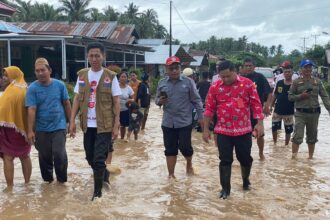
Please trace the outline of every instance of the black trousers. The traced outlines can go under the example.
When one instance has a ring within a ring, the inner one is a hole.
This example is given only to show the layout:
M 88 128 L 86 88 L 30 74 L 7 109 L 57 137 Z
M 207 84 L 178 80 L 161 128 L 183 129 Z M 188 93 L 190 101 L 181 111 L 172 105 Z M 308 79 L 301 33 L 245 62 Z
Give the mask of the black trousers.
M 86 159 L 93 170 L 100 170 L 105 169 L 106 165 L 105 163 L 108 153 L 108 152 L 112 152 L 112 134 L 111 132 L 103 133 L 97 133 L 97 128 L 88 128 L 86 133 L 84 135 L 84 150 L 85 148 Z
M 67 173 L 68 161 L 67 154 L 65 146 L 66 142 L 66 130 L 58 130 L 51 132 L 42 132 L 36 131 L 36 139 L 35 146 L 38 151 L 39 163 L 40 168 L 42 177 L 44 181 L 51 182 L 54 180 L 53 175 L 53 167 L 55 167 L 55 172 L 58 182 L 67 182 Z
M 220 166 L 230 166 L 233 162 L 233 150 L 235 146 L 235 150 L 236 156 L 242 167 L 243 166 L 251 166 L 253 161 L 253 159 L 251 156 L 252 138 L 251 133 L 249 133 L 244 135 L 238 136 L 228 136 L 220 134 L 217 135 L 217 143 L 219 152 Z
M 165 156 L 177 156 L 178 154 L 179 149 L 183 156 L 187 157 L 191 157 L 194 153 L 191 141 L 192 125 L 190 125 L 185 127 L 179 128 L 170 128 L 162 126 L 163 134 L 163 139 L 165 147 Z

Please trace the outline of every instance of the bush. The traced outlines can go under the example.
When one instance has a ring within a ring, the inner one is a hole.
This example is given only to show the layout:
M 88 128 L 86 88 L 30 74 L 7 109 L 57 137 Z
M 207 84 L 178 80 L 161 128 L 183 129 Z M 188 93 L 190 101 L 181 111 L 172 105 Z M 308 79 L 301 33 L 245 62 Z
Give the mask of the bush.
M 329 96 L 330 96 L 330 83 L 326 82 L 323 82 L 323 84 Z
M 151 96 L 155 97 L 157 89 L 158 83 L 160 80 L 160 78 L 151 77 L 149 78 L 150 82 L 149 83 L 151 92 Z

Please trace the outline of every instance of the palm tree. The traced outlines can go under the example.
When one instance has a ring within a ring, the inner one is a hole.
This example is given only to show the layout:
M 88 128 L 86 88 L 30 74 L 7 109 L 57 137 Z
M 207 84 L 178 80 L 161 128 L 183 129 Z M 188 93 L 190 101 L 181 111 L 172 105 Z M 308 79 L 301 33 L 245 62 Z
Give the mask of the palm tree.
M 148 10 L 144 11 L 143 15 L 153 24 L 157 24 L 158 19 L 158 15 L 156 11 L 153 9 L 146 9 Z
M 64 5 L 58 9 L 61 9 L 59 10 L 65 12 L 70 23 L 76 21 L 84 21 L 86 20 L 86 16 L 89 12 L 90 14 L 91 9 L 88 9 L 89 3 L 90 5 L 91 0 L 60 0 L 58 1 Z
M 124 7 L 128 10 L 125 13 L 130 20 L 132 21 L 136 20 L 136 19 L 139 15 L 138 10 L 139 12 L 139 7 L 135 5 L 133 4 L 135 3 L 129 3 L 129 5 Z
M 34 13 L 34 17 L 36 21 L 57 21 L 62 19 L 60 18 L 64 16 L 60 14 L 60 10 L 53 7 L 53 5 L 50 5 L 46 3 L 41 4 L 37 3 L 35 3 L 35 5 L 33 7 Z
M 100 21 L 104 19 L 104 15 L 102 13 L 101 14 L 97 8 L 92 8 L 91 11 L 90 17 L 91 21 L 95 22 Z
M 18 21 L 22 21 L 26 22 L 33 21 L 33 5 L 31 4 L 31 0 L 27 1 L 28 2 L 21 0 L 15 0 L 17 4 L 17 8 L 19 12 L 15 13 L 14 18 L 14 20 Z
M 138 22 L 136 22 L 136 29 L 141 39 L 142 38 L 150 38 L 153 34 L 154 31 L 153 26 L 149 19 L 143 14 L 139 19 L 138 17 Z
M 113 7 L 109 6 L 107 6 L 107 7 L 103 9 L 104 19 L 107 21 L 117 21 L 119 16 L 119 14 Z
M 153 37 L 156 38 L 161 39 L 165 39 L 167 37 L 168 33 L 167 29 L 157 21 L 156 25 L 154 29 L 154 33 Z
M 276 56 L 279 56 L 284 54 L 283 47 L 281 44 L 279 44 L 276 49 Z
M 276 47 L 277 46 L 273 45 L 269 48 L 269 52 L 271 56 L 274 56 L 275 55 Z

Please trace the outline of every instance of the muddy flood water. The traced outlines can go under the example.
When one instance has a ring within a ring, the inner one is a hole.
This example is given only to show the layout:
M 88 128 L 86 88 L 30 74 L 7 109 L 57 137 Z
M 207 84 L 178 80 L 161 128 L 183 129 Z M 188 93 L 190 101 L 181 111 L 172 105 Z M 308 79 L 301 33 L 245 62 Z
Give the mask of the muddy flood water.
M 68 181 L 65 185 L 43 183 L 40 173 L 36 150 L 32 149 L 33 170 L 30 184 L 24 185 L 19 159 L 15 159 L 15 184 L 12 192 L 0 192 L 0 220 L 23 219 L 23 220 L 36 219 L 56 220 L 63 219 L 101 220 L 112 219 L 330 219 L 330 129 L 329 122 L 330 118 L 324 110 L 321 116 L 319 128 L 319 141 L 316 146 L 315 160 L 307 160 L 307 145 L 302 144 L 297 160 L 291 160 L 291 147 L 285 147 L 283 138 L 285 134 L 281 133 L 279 142 L 276 147 L 272 142 L 270 117 L 265 122 L 266 137 L 265 152 L 266 160 L 261 162 L 258 158 L 258 150 L 255 142 L 253 148 L 253 155 L 254 161 L 251 173 L 252 190 L 248 192 L 243 192 L 239 164 L 236 159 L 233 165 L 232 181 L 232 192 L 228 200 L 219 199 L 217 195 L 220 189 L 218 169 L 218 152 L 214 143 L 206 144 L 202 143 L 201 133 L 193 132 L 193 144 L 195 151 L 193 162 L 198 175 L 192 176 L 185 176 L 185 159 L 179 155 L 176 170 L 177 181 L 168 181 L 160 123 L 162 112 L 157 106 L 152 106 L 145 133 L 140 135 L 140 140 L 136 142 L 125 143 L 119 140 L 115 144 L 115 151 L 113 157 L 113 166 L 121 168 L 121 174 L 112 175 L 110 179 L 111 184 L 110 189 L 104 190 L 103 197 L 95 202 L 90 201 L 93 188 L 92 171 L 84 158 L 81 131 L 75 139 L 68 139 L 67 148 L 69 160 Z M 6 187 L 3 171 L 3 162 L 0 161 L 0 186 L 1 190 Z

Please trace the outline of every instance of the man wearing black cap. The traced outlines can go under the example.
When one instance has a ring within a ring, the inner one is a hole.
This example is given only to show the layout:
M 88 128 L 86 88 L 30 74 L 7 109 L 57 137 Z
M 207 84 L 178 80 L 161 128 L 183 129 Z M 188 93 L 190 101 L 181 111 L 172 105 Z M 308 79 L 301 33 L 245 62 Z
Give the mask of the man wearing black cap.
M 169 178 L 175 178 L 174 171 L 176 163 L 178 151 L 179 150 L 185 158 L 187 162 L 186 170 L 187 174 L 195 174 L 192 165 L 192 161 L 193 149 L 191 143 L 192 121 L 191 113 L 192 111 L 192 104 L 195 108 L 198 116 L 198 122 L 202 124 L 203 120 L 203 109 L 201 100 L 193 80 L 181 74 L 180 58 L 173 56 L 166 59 L 167 77 L 159 82 L 156 95 L 156 104 L 163 107 L 164 113 L 162 123 L 163 136 L 165 148 L 165 154 L 168 168 Z
M 299 149 L 299 145 L 303 142 L 304 132 L 306 126 L 306 141 L 308 145 L 309 157 L 307 158 L 312 159 L 314 154 L 315 144 L 317 141 L 317 131 L 319 117 L 321 109 L 320 110 L 320 105 L 318 100 L 318 96 L 320 96 L 322 100 L 325 107 L 330 115 L 330 102 L 329 97 L 322 83 L 319 79 L 315 78 L 311 75 L 314 64 L 311 60 L 307 59 L 303 59 L 300 64 L 300 72 L 301 78 L 295 80 L 291 86 L 289 93 L 289 100 L 294 101 L 295 109 L 296 109 L 295 116 L 295 123 L 294 132 L 292 140 L 292 159 L 296 159 Z

